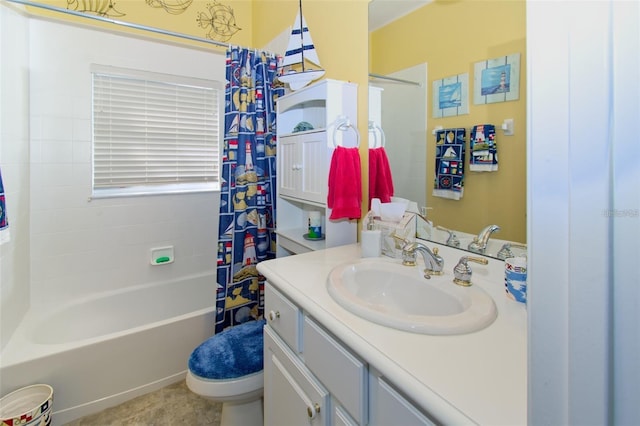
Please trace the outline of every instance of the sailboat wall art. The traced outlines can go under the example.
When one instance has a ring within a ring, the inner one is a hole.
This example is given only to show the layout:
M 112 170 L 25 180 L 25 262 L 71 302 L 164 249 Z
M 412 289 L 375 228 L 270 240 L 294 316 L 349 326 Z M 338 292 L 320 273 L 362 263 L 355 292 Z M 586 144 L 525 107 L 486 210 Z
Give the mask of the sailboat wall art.
M 281 66 L 290 68 L 277 78 L 282 82 L 288 84 L 290 89 L 295 91 L 306 86 L 311 82 L 320 78 L 325 74 L 325 70 L 321 68 L 320 62 L 305 19 L 302 13 L 302 0 L 299 0 L 299 9 L 293 25 L 288 44 Z M 317 67 L 316 69 L 308 67 L 307 62 L 311 63 Z
M 467 72 L 456 76 L 448 77 L 433 81 L 433 118 L 439 118 L 469 114 L 469 77 Z

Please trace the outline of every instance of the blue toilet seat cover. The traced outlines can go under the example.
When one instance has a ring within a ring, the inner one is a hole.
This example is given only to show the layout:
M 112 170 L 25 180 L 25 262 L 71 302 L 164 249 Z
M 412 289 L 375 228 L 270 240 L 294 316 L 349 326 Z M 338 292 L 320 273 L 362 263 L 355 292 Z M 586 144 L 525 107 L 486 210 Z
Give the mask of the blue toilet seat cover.
M 190 356 L 188 366 L 191 372 L 197 376 L 209 379 L 232 379 L 261 371 L 263 367 L 263 328 L 266 320 L 259 320 L 246 322 L 223 331 L 209 338 L 194 350 Z

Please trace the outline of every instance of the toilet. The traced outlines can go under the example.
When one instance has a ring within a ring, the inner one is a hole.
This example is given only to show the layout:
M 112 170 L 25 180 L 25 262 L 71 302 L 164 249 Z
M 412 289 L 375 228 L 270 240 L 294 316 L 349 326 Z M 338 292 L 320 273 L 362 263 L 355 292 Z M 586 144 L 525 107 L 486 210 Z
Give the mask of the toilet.
M 263 426 L 263 334 L 264 320 L 257 320 L 243 323 L 210 337 L 194 350 L 189 359 L 186 384 L 192 392 L 210 400 L 222 403 L 221 426 Z

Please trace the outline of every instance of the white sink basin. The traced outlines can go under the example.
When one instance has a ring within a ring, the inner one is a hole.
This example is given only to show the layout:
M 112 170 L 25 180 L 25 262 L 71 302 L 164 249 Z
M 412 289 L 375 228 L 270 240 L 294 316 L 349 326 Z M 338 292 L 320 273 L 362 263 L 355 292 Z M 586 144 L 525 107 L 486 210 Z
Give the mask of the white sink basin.
M 367 320 L 386 326 L 416 333 L 438 335 L 449 335 L 471 333 L 485 328 L 495 320 L 497 313 L 494 301 L 484 290 L 477 286 L 463 287 L 454 284 L 452 271 L 440 276 L 433 276 L 429 279 L 424 279 L 421 265 L 413 267 L 404 266 L 395 261 L 378 258 L 363 259 L 336 267 L 330 273 L 327 284 L 328 290 L 333 299 L 345 309 Z

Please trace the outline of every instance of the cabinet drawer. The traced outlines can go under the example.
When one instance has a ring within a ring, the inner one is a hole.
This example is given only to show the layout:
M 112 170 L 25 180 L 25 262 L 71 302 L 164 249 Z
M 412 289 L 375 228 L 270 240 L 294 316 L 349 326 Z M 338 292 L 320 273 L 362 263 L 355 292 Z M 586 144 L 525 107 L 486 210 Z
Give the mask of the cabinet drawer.
M 324 426 L 329 424 L 331 413 L 329 393 L 313 376 L 298 358 L 276 334 L 269 325 L 264 330 L 264 352 L 265 366 L 264 375 L 265 379 L 264 388 L 265 409 L 264 416 L 264 425 L 269 426 L 298 425 Z
M 267 282 L 265 286 L 265 317 L 268 323 L 278 334 L 292 350 L 299 353 L 301 349 L 300 340 L 301 327 L 300 326 L 302 313 L 298 307 L 292 303 L 282 294 Z
M 303 356 L 305 363 L 310 369 L 329 390 L 329 391 L 359 424 L 367 424 L 367 365 L 345 348 L 309 317 L 305 316 L 303 328 Z

